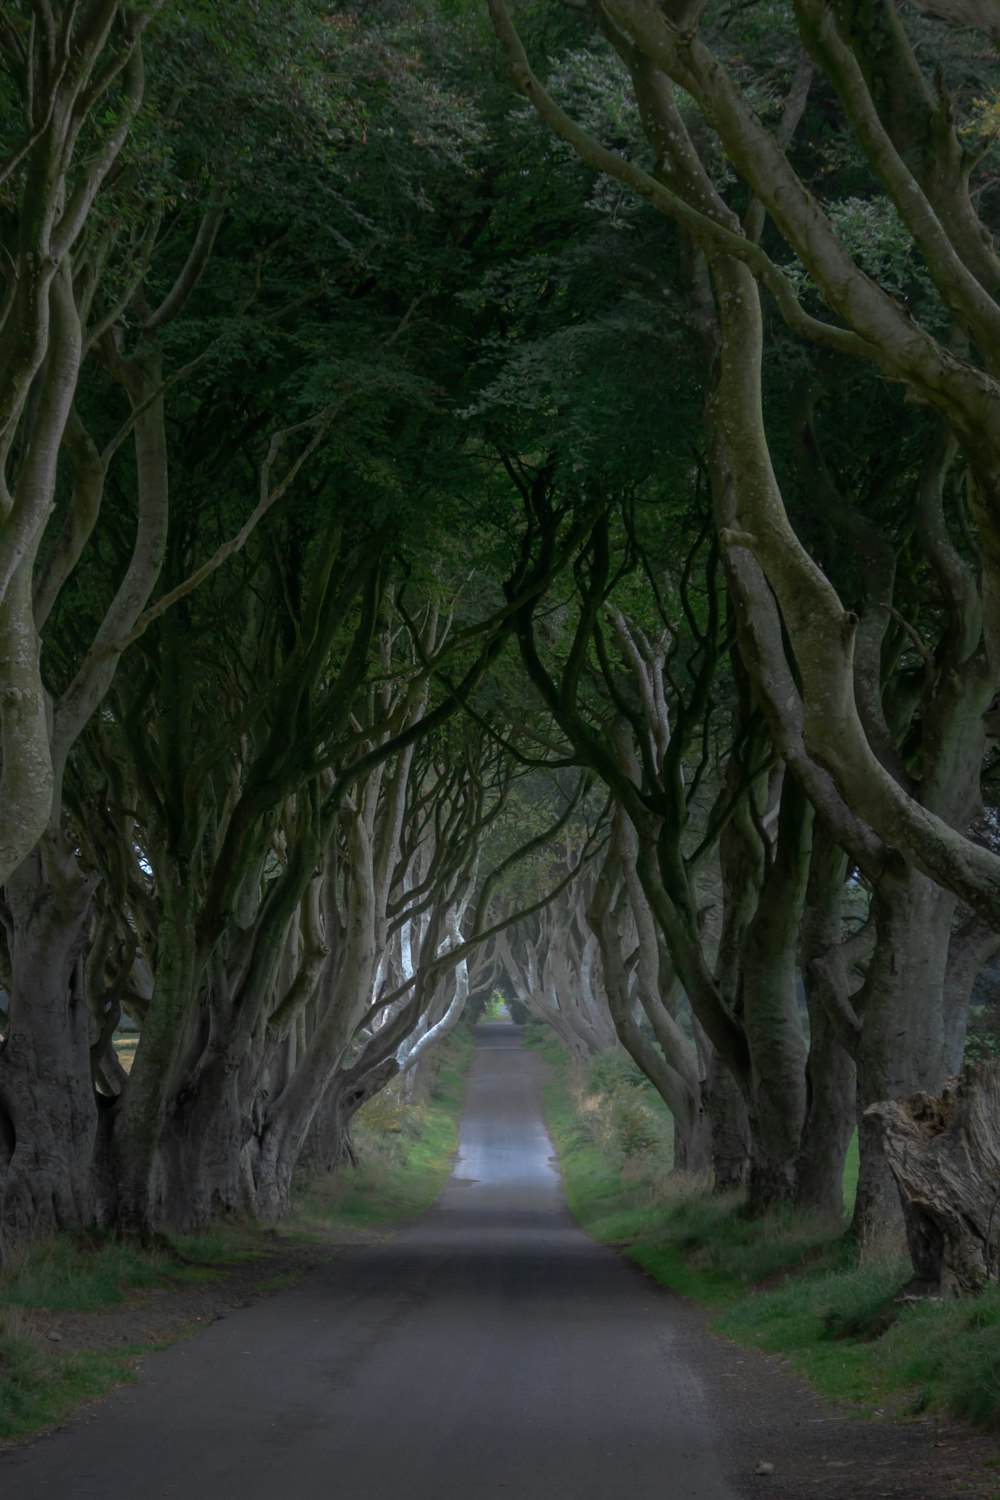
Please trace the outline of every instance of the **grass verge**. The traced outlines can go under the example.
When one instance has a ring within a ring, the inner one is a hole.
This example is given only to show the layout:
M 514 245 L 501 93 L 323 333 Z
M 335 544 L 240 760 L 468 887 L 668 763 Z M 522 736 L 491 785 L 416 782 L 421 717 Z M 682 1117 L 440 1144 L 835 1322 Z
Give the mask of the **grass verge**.
M 359 1110 L 353 1135 L 359 1166 L 300 1186 L 292 1214 L 284 1226 L 285 1232 L 324 1236 L 385 1228 L 416 1217 L 432 1204 L 448 1177 L 458 1144 L 458 1121 L 461 1108 L 464 1076 L 475 1046 L 473 1029 L 460 1026 L 431 1058 L 436 1064 L 435 1076 L 410 1100 L 398 1085 L 390 1085 Z
M 1000 1429 L 1000 1287 L 991 1287 L 974 1301 L 901 1304 L 893 1299 L 912 1272 L 907 1258 L 894 1251 L 861 1256 L 843 1227 L 785 1209 L 753 1221 L 744 1218 L 740 1196 L 711 1196 L 703 1182 L 674 1178 L 664 1169 L 662 1153 L 624 1161 L 620 1145 L 595 1137 L 590 1111 L 580 1106 L 594 1080 L 573 1070 L 557 1047 L 542 1044 L 556 1075 L 545 1091 L 546 1120 L 560 1157 L 569 1206 L 578 1222 L 595 1240 L 618 1246 L 661 1283 L 713 1309 L 715 1329 L 737 1342 L 784 1355 L 826 1394 L 871 1413 L 886 1409 L 905 1415 L 941 1408 L 987 1429 Z
M 32 1246 L 0 1269 L 0 1445 L 21 1442 L 67 1417 L 73 1410 L 135 1377 L 137 1357 L 202 1327 L 171 1310 L 184 1295 L 218 1283 L 219 1311 L 234 1304 L 226 1283 L 242 1268 L 241 1289 L 261 1295 L 292 1284 L 317 1257 L 293 1252 L 382 1236 L 428 1208 L 446 1181 L 457 1145 L 464 1075 L 475 1041 L 470 1028 L 461 1028 L 430 1058 L 435 1070 L 411 1102 L 398 1088 L 377 1096 L 358 1115 L 354 1137 L 360 1164 L 299 1188 L 292 1214 L 276 1228 L 249 1222 L 222 1222 L 201 1233 L 166 1237 L 155 1248 L 143 1249 L 100 1232 L 58 1234 Z M 128 1341 L 140 1308 L 143 1327 L 155 1326 L 154 1342 L 140 1337 L 113 1347 L 64 1348 L 56 1326 L 67 1314 L 77 1340 L 86 1338 L 78 1315 L 94 1314 L 94 1326 L 114 1320 Z
M 96 1399 L 134 1377 L 135 1356 L 142 1350 L 127 1347 L 113 1353 L 105 1351 L 59 1351 L 41 1341 L 19 1308 L 0 1308 L 0 1441 L 7 1443 L 28 1439 L 64 1417 L 77 1406 Z

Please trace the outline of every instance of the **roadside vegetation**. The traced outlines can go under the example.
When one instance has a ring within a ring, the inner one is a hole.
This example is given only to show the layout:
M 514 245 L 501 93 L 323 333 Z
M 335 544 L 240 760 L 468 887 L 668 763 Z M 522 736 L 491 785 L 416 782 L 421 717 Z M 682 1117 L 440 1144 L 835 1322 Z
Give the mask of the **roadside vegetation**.
M 973 1299 L 897 1301 L 897 1295 L 913 1271 L 903 1242 L 897 1237 L 860 1249 L 846 1224 L 777 1205 L 762 1217 L 747 1217 L 744 1192 L 713 1194 L 705 1178 L 670 1172 L 670 1152 L 664 1153 L 656 1097 L 649 1085 L 614 1056 L 598 1057 L 586 1067 L 573 1061 L 535 1026 L 529 1039 L 555 1068 L 545 1092 L 546 1121 L 559 1155 L 567 1195 L 573 1215 L 592 1238 L 620 1249 L 661 1284 L 712 1309 L 717 1332 L 738 1342 L 785 1356 L 825 1393 L 871 1414 L 888 1410 L 906 1416 L 943 1408 L 984 1428 L 1000 1429 L 1000 1286 L 992 1285 Z
M 217 1222 L 202 1234 L 163 1236 L 145 1247 L 104 1232 L 56 1233 L 11 1258 L 0 1274 L 0 1445 L 25 1440 L 66 1417 L 75 1408 L 134 1378 L 139 1357 L 201 1326 L 172 1323 L 153 1343 L 139 1338 L 116 1349 L 64 1348 L 53 1313 L 95 1315 L 95 1322 L 141 1308 L 148 1315 L 151 1297 L 164 1302 L 188 1288 L 217 1284 L 221 1306 L 232 1305 L 232 1273 L 242 1267 L 241 1285 L 260 1295 L 288 1285 L 335 1249 L 391 1234 L 430 1206 L 447 1177 L 455 1154 L 464 1075 L 474 1046 L 472 1027 L 464 1024 L 443 1043 L 407 1097 L 400 1084 L 381 1092 L 360 1111 L 353 1138 L 358 1163 L 299 1182 L 291 1215 L 277 1229 L 238 1219 Z
M 475 1038 L 470 1025 L 461 1025 L 429 1059 L 434 1069 L 432 1084 L 418 1083 L 411 1098 L 401 1081 L 376 1094 L 358 1113 L 353 1138 L 359 1164 L 303 1182 L 296 1196 L 292 1214 L 280 1227 L 281 1236 L 319 1236 L 381 1228 L 414 1218 L 431 1205 L 448 1177 L 458 1143 L 458 1121 L 462 1101 L 464 1073 L 470 1063 Z

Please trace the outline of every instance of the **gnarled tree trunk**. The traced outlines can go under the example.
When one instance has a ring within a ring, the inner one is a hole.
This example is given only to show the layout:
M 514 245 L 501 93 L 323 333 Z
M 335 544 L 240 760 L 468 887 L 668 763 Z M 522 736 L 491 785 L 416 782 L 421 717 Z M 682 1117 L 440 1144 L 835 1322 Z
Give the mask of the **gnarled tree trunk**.
M 922 1093 L 873 1105 L 866 1112 L 866 1120 L 881 1132 L 882 1146 L 899 1191 L 915 1277 L 906 1290 L 915 1294 L 953 1297 L 976 1291 L 998 1275 L 998 1240 L 1000 1236 L 1000 1062 L 972 1064 L 961 1078 L 949 1081 L 940 1096 Z

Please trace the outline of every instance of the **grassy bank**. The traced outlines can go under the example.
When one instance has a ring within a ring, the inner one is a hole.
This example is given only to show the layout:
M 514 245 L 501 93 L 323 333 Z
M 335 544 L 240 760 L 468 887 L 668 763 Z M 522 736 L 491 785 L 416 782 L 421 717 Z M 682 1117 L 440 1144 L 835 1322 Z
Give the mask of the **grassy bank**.
M 596 1239 L 619 1247 L 660 1282 L 712 1308 L 717 1331 L 739 1342 L 785 1355 L 824 1392 L 871 1412 L 888 1409 L 908 1415 L 942 1407 L 985 1428 L 1000 1428 L 1000 1287 L 966 1302 L 898 1304 L 893 1296 L 912 1274 L 907 1258 L 894 1246 L 863 1257 L 841 1227 L 786 1210 L 753 1222 L 743 1217 L 739 1197 L 712 1197 L 701 1183 L 676 1181 L 665 1171 L 663 1152 L 630 1150 L 628 1141 L 593 1120 L 615 1120 L 614 1093 L 635 1089 L 635 1103 L 645 1103 L 642 1085 L 619 1081 L 603 1106 L 595 1097 L 601 1093 L 600 1071 L 573 1071 L 554 1045 L 542 1045 L 556 1073 L 546 1092 L 546 1119 L 559 1153 L 570 1206 L 579 1223 Z
M 300 1186 L 292 1215 L 283 1227 L 286 1233 L 335 1238 L 344 1232 L 375 1231 L 416 1217 L 431 1205 L 447 1179 L 458 1143 L 458 1124 L 466 1070 L 475 1044 L 473 1029 L 460 1026 L 433 1055 L 434 1076 L 411 1102 L 395 1086 L 383 1091 L 360 1110 L 353 1132 L 359 1166 Z
M 0 1268 L 0 1444 L 22 1440 L 59 1421 L 80 1405 L 135 1377 L 138 1356 L 192 1332 L 235 1302 L 288 1285 L 335 1246 L 381 1237 L 429 1208 L 447 1178 L 455 1150 L 464 1076 L 474 1044 L 472 1029 L 460 1029 L 437 1051 L 434 1072 L 411 1102 L 390 1088 L 359 1112 L 354 1135 L 360 1165 L 298 1187 L 292 1214 L 278 1226 L 226 1221 L 201 1234 L 166 1237 L 150 1250 L 127 1244 L 106 1233 L 60 1234 L 41 1242 Z M 189 1319 L 176 1310 L 187 1298 Z

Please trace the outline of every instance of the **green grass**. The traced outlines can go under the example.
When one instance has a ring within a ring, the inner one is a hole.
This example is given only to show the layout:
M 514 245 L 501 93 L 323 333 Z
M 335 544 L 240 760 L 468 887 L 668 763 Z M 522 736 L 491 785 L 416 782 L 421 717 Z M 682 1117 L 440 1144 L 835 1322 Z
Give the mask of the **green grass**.
M 3 1303 L 13 1307 L 92 1311 L 122 1303 L 129 1291 L 161 1285 L 174 1267 L 173 1259 L 165 1249 L 143 1249 L 101 1233 L 58 1234 L 39 1244 L 7 1266 L 0 1281 Z
M 300 1278 L 300 1273 L 295 1271 L 286 1273 L 281 1273 L 259 1279 L 252 1284 L 253 1291 L 264 1292 L 280 1290 L 290 1287 L 296 1284 Z
M 133 1378 L 133 1360 L 142 1351 L 138 1346 L 110 1353 L 60 1352 L 51 1344 L 33 1337 L 17 1310 L 0 1311 L 0 1441 L 7 1442 L 27 1438 L 65 1417 L 82 1403 L 100 1397 Z
M 894 1295 L 909 1273 L 909 1263 L 878 1262 L 867 1266 L 849 1264 L 840 1271 L 794 1278 L 783 1288 L 753 1296 L 729 1308 L 719 1321 L 720 1330 L 737 1340 L 791 1356 L 793 1363 L 830 1394 L 872 1408 L 889 1403 L 908 1414 L 944 1408 L 985 1428 L 1000 1428 L 1000 1288 L 992 1287 L 971 1301 L 894 1303 Z
M 0 1275 L 0 1306 L 90 1312 L 120 1306 L 141 1290 L 185 1283 L 202 1283 L 216 1278 L 227 1265 L 261 1258 L 275 1247 L 262 1234 L 261 1227 L 250 1223 L 221 1224 L 207 1233 L 163 1236 L 157 1245 L 145 1246 L 122 1240 L 103 1230 L 54 1234 L 8 1262 Z
M 545 1116 L 560 1157 L 570 1208 L 582 1227 L 597 1240 L 618 1246 L 659 1282 L 713 1309 L 717 1331 L 738 1342 L 781 1354 L 830 1396 L 869 1411 L 888 1408 L 906 1413 L 944 1408 L 985 1428 L 1000 1428 L 1000 1286 L 965 1302 L 900 1304 L 893 1299 L 913 1271 L 905 1257 L 862 1258 L 845 1228 L 784 1208 L 759 1219 L 747 1219 L 739 1195 L 711 1196 L 702 1184 L 672 1179 L 662 1160 L 651 1159 L 627 1175 L 613 1153 L 600 1149 L 577 1106 L 580 1090 L 566 1067 L 566 1058 L 548 1046 L 557 1074 L 545 1091 Z M 857 1179 L 857 1143 L 853 1142 L 845 1171 L 845 1205 L 852 1205 Z
M 134 1358 L 151 1346 L 137 1344 L 110 1351 L 68 1351 L 32 1328 L 31 1310 L 94 1313 L 127 1306 L 138 1292 L 215 1279 L 222 1271 L 205 1262 L 224 1263 L 267 1252 L 258 1230 L 255 1247 L 247 1226 L 227 1226 L 211 1234 L 182 1236 L 150 1248 L 129 1244 L 103 1232 L 57 1234 L 39 1242 L 7 1262 L 0 1277 L 0 1442 L 16 1441 L 40 1432 L 86 1401 L 98 1398 L 132 1377 Z

